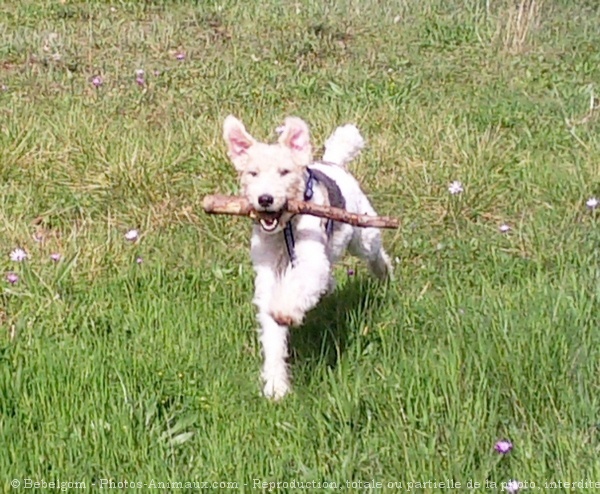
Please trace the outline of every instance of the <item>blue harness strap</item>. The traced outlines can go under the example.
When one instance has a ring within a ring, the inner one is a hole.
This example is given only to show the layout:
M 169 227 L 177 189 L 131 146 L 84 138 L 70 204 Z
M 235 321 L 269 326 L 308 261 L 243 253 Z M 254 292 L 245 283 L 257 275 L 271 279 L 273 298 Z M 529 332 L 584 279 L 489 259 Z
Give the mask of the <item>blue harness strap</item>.
M 295 244 L 292 227 L 291 226 L 291 222 L 288 222 L 283 230 L 286 247 L 290 261 L 293 263 L 296 259 L 294 250 Z
M 296 260 L 295 249 L 295 243 L 291 221 L 288 221 L 283 231 L 285 243 L 289 258 L 292 263 Z M 304 195 L 304 201 L 308 202 L 311 200 L 314 194 L 314 190 L 313 190 L 316 179 L 311 169 L 307 167 L 308 175 Z M 326 233 L 329 238 L 333 233 L 333 220 L 328 219 L 326 225 Z

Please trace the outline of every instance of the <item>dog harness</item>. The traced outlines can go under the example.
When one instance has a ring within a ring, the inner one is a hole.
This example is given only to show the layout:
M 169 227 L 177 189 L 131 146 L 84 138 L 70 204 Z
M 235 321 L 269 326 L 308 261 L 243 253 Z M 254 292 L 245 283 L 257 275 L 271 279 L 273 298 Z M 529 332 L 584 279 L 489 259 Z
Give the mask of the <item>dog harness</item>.
M 326 187 L 329 198 L 330 206 L 345 208 L 345 201 L 337 184 L 329 177 L 320 171 L 307 168 L 308 176 L 304 193 L 304 201 L 308 202 L 313 198 L 314 192 L 314 187 L 315 183 L 320 182 Z M 291 219 L 284 228 L 283 232 L 287 251 L 291 264 L 296 260 L 295 249 L 295 243 Z M 328 218 L 325 227 L 328 239 L 333 235 L 334 221 Z

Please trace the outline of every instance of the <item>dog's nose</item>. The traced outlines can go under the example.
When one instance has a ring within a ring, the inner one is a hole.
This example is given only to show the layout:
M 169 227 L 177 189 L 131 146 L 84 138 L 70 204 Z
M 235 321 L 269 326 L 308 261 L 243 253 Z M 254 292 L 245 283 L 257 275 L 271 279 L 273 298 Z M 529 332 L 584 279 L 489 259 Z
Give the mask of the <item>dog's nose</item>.
M 265 208 L 272 205 L 274 201 L 274 200 L 273 196 L 267 194 L 263 194 L 258 197 L 258 202 L 261 207 L 265 207 Z

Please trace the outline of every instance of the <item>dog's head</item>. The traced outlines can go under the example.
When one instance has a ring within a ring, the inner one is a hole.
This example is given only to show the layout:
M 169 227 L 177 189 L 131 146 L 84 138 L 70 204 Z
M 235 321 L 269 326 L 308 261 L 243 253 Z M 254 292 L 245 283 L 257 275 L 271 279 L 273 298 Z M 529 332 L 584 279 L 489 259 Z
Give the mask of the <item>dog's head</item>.
M 239 175 L 243 193 L 256 211 L 263 231 L 270 233 L 278 231 L 283 228 L 291 216 L 283 211 L 288 200 L 303 200 L 306 181 L 306 169 L 312 159 L 312 154 L 308 125 L 302 120 L 295 117 L 287 117 L 277 144 L 267 144 L 256 141 L 246 130 L 241 121 L 229 115 L 224 122 L 224 138 L 226 142 L 229 156 Z

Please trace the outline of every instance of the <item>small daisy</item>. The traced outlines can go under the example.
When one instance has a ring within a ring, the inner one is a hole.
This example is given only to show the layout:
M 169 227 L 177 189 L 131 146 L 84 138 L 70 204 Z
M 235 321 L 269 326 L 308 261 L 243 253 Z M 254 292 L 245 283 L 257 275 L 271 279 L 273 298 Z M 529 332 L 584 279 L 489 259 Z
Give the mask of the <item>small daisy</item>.
M 459 181 L 454 181 L 449 185 L 448 190 L 452 195 L 456 195 L 462 193 L 464 189 L 462 183 Z
M 511 227 L 510 226 L 506 224 L 503 224 L 499 226 L 499 231 L 502 233 L 506 233 L 510 231 L 511 229 Z
M 21 262 L 28 258 L 28 256 L 26 252 L 22 249 L 21 248 L 17 248 L 10 253 L 10 259 L 15 262 Z
M 137 69 L 135 72 L 136 77 L 141 78 L 143 78 L 145 74 L 145 71 L 142 69 Z
M 16 273 L 10 272 L 6 274 L 6 280 L 11 284 L 15 284 L 19 281 L 19 277 Z
M 132 242 L 138 239 L 139 236 L 139 232 L 137 230 L 133 229 L 125 233 L 125 239 Z
M 506 484 L 505 489 L 509 494 L 514 494 L 518 493 L 519 489 L 519 482 L 516 480 L 511 480 Z
M 505 454 L 509 453 L 512 449 L 513 445 L 510 441 L 506 440 L 500 440 L 502 441 L 498 441 L 495 445 L 494 448 L 497 452 L 501 454 Z
M 600 203 L 600 202 L 596 197 L 592 197 L 586 201 L 586 206 L 591 209 L 595 209 Z
M 50 256 L 51 260 L 55 262 L 56 262 L 60 261 L 62 257 L 60 253 L 52 253 Z
M 394 17 L 393 21 L 396 25 L 397 24 L 402 20 L 402 17 L 399 15 L 398 15 Z
M 176 55 L 176 59 L 180 61 L 181 61 L 185 60 L 186 56 L 184 52 L 178 52 Z
M 91 82 L 94 86 L 94 87 L 98 88 L 103 85 L 103 80 L 101 76 L 97 75 L 92 78 Z
M 143 258 L 141 257 L 137 257 L 136 259 L 136 263 L 138 264 L 142 264 L 143 262 Z

